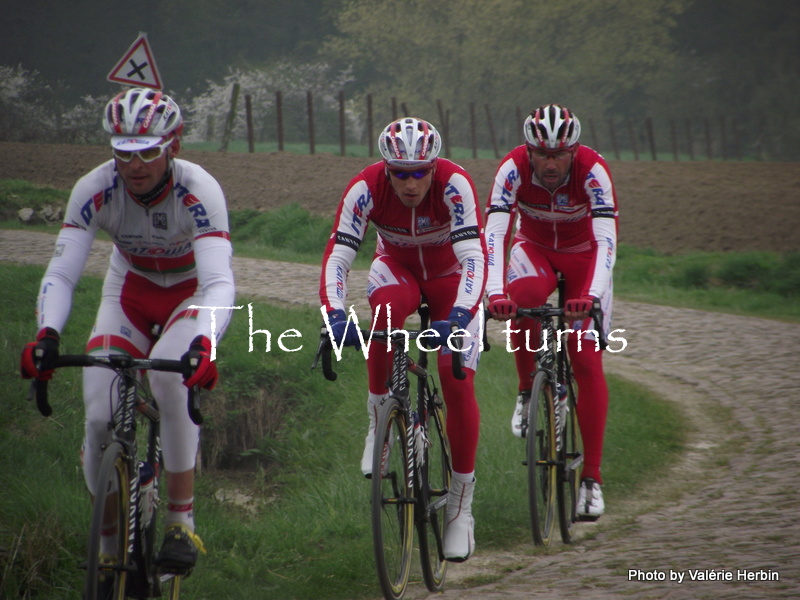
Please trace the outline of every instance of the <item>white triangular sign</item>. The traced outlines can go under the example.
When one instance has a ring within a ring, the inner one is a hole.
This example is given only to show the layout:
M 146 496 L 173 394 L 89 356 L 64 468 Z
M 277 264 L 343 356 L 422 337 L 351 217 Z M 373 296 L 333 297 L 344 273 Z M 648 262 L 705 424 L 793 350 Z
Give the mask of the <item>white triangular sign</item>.
M 107 77 L 108 81 L 140 87 L 147 87 L 157 89 L 162 89 L 162 82 L 152 52 L 148 43 L 146 33 L 140 33 L 139 37 L 134 42 L 120 61 L 112 70 Z

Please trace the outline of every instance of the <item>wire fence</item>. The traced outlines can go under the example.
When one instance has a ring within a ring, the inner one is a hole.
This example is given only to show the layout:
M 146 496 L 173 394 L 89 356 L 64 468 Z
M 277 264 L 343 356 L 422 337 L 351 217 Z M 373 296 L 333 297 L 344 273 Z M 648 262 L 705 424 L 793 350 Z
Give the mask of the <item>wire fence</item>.
M 514 111 L 493 109 L 487 102 L 481 105 L 471 102 L 452 110 L 436 100 L 434 112 L 413 113 L 405 103 L 394 97 L 377 104 L 371 94 L 364 97 L 363 106 L 356 106 L 340 92 L 336 98 L 307 92 L 304 99 L 295 94 L 287 98 L 280 90 L 266 103 L 263 98 L 257 105 L 251 95 L 245 95 L 243 103 L 238 101 L 239 89 L 234 85 L 228 117 L 220 126 L 210 116 L 206 121 L 204 138 L 206 142 L 220 141 L 220 150 L 226 151 L 231 141 L 244 136 L 252 153 L 257 144 L 269 143 L 281 152 L 289 146 L 306 145 L 309 154 L 315 154 L 320 147 L 341 154 L 376 156 L 377 133 L 388 123 L 403 116 L 416 116 L 433 122 L 443 136 L 444 152 L 446 157 L 500 158 L 514 147 L 523 143 L 522 124 L 528 112 L 518 107 Z M 770 160 L 765 143 L 764 120 L 757 123 L 726 117 L 691 119 L 684 118 L 602 119 L 579 115 L 582 125 L 581 142 L 601 152 L 609 159 L 623 160 L 682 161 L 709 160 Z

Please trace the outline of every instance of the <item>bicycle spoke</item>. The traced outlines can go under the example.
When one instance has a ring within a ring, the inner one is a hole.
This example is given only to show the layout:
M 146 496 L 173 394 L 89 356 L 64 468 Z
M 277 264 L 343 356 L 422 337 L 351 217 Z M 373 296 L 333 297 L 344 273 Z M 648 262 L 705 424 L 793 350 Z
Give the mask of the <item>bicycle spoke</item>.
M 403 594 L 409 579 L 413 542 L 413 491 L 408 460 L 408 448 L 404 414 L 397 403 L 385 405 L 379 416 L 371 482 L 373 542 L 378 577 L 384 596 L 389 600 L 398 600 Z
M 87 568 L 84 592 L 86 600 L 122 600 L 125 596 L 128 571 L 128 546 L 130 518 L 128 463 L 121 444 L 115 442 L 108 446 L 102 458 L 98 476 L 87 554 Z M 116 546 L 113 554 L 106 554 L 101 544 L 103 531 L 115 530 Z
M 526 437 L 527 445 L 527 455 L 529 506 L 533 539 L 535 544 L 545 546 L 549 544 L 555 513 L 556 489 L 556 467 L 554 417 L 552 409 L 552 394 L 546 373 L 538 372 L 533 382 L 529 413 L 529 426 Z
M 422 513 L 418 515 L 421 563 L 424 580 L 428 589 L 433 592 L 441 590 L 444 583 L 448 563 L 444 558 L 442 545 L 446 521 L 445 512 L 447 499 L 446 492 L 450 486 L 451 473 L 449 447 L 446 437 L 445 426 L 445 414 L 441 406 L 437 406 L 428 413 L 428 428 L 426 449 L 424 462 L 421 468 L 421 483 L 420 498 L 423 505 L 419 507 Z
M 559 519 L 562 541 L 567 544 L 572 541 L 573 524 L 577 521 L 576 506 L 580 483 L 580 473 L 583 462 L 583 453 L 581 437 L 577 419 L 574 391 L 570 387 L 568 397 L 567 411 L 562 434 L 561 447 L 559 455 L 559 470 L 558 499 Z

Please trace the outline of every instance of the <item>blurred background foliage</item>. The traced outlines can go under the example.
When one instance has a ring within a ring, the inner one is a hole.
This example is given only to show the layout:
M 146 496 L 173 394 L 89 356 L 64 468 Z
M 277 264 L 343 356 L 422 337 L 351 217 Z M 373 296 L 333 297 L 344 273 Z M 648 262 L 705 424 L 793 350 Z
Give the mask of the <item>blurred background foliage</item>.
M 364 134 L 366 94 L 376 98 L 376 127 L 390 119 L 389 98 L 398 98 L 413 113 L 437 122 L 443 105 L 453 134 L 465 137 L 470 102 L 480 109 L 490 104 L 506 146 L 516 144 L 518 113 L 553 100 L 574 108 L 583 121 L 672 119 L 701 128 L 701 118 L 739 123 L 744 148 L 765 143 L 762 158 L 797 160 L 800 156 L 800 116 L 794 99 L 800 91 L 800 4 L 787 0 L 755 3 L 750 0 L 568 0 L 556 3 L 539 0 L 320 0 L 262 0 L 176 0 L 166 3 L 147 0 L 132 4 L 82 0 L 80 12 L 71 3 L 30 2 L 22 10 L 8 1 L 0 6 L 0 140 L 94 142 L 100 133 L 98 106 L 119 88 L 104 79 L 141 30 L 146 31 L 166 88 L 186 108 L 196 136 L 202 136 L 211 114 L 223 121 L 230 86 L 239 81 L 254 97 L 256 117 L 269 111 L 276 90 L 297 98 L 300 114 L 307 90 L 319 96 L 323 132 L 340 91 L 348 98 L 348 125 L 358 138 Z

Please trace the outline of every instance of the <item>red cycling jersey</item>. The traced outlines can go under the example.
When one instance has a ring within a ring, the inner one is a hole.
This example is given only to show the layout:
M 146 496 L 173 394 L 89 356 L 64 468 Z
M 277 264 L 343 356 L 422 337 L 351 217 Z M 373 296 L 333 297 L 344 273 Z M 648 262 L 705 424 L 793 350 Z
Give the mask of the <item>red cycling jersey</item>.
M 320 299 L 326 310 L 344 309 L 347 292 L 347 274 L 371 221 L 378 233 L 376 256 L 388 256 L 400 263 L 423 281 L 461 271 L 461 278 L 454 305 L 468 310 L 474 315 L 481 300 L 484 288 L 486 251 L 480 233 L 480 214 L 474 185 L 465 171 L 453 162 L 440 158 L 437 162 L 429 192 L 421 204 L 415 208 L 406 208 L 394 192 L 382 162 L 370 165 L 352 179 L 345 191 L 337 212 L 332 235 L 325 250 L 320 287 Z
M 571 171 L 565 182 L 552 193 L 539 183 L 532 169 L 526 146 L 522 145 L 512 150 L 498 168 L 487 207 L 486 240 L 489 254 L 487 292 L 489 296 L 505 293 L 505 250 L 512 226 L 515 222 L 514 214 L 519 212 L 518 227 L 515 239 L 528 241 L 544 248 L 568 254 L 592 253 L 592 264 L 582 285 L 580 296 L 590 295 L 600 298 L 609 289 L 611 274 L 616 255 L 618 210 L 616 195 L 608 166 L 600 153 L 581 145 L 574 156 Z

